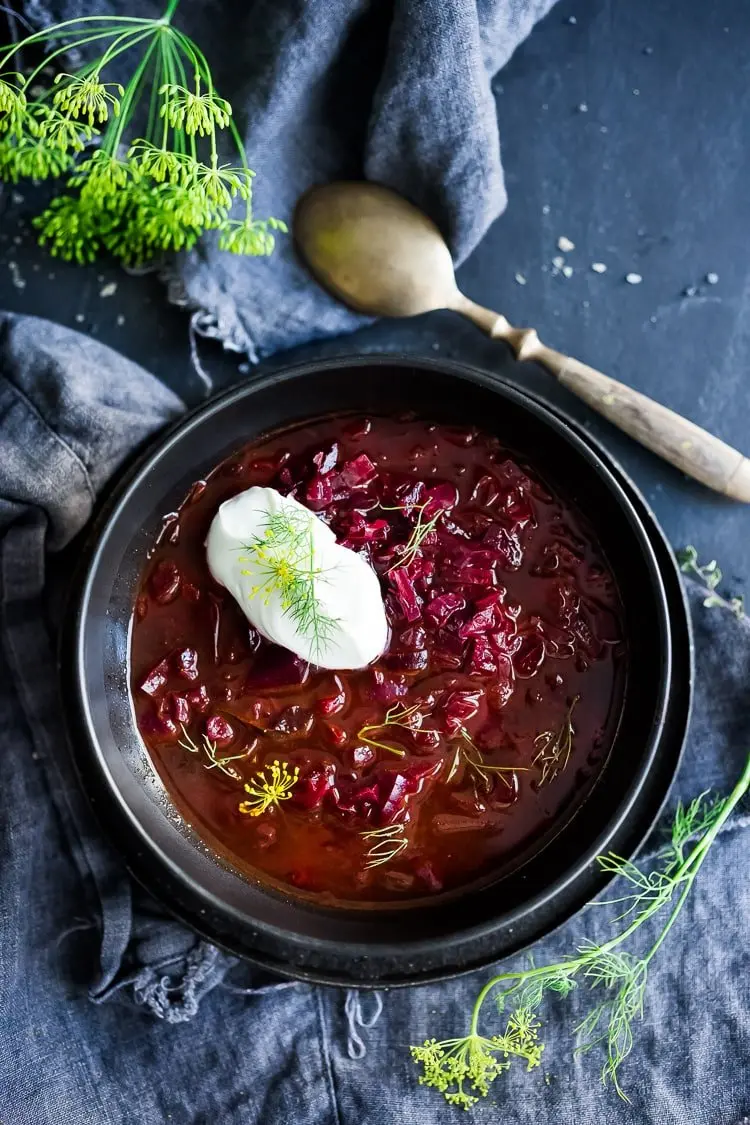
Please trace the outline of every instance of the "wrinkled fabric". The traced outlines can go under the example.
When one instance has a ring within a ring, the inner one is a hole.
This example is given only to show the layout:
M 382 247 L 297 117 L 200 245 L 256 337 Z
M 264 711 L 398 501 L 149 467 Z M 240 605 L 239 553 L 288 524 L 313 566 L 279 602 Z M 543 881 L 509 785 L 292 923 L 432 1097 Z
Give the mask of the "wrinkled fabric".
M 439 224 L 458 263 L 468 255 L 506 204 L 495 103 L 490 81 L 555 0 L 245 0 L 183 0 L 174 22 L 194 38 L 210 62 L 218 91 L 232 103 L 253 170 L 255 217 L 277 216 L 289 223 L 298 197 L 310 186 L 336 179 L 371 179 L 393 187 L 421 207 Z M 312 285 L 295 256 L 290 237 L 280 237 L 274 257 L 264 260 L 241 258 L 218 251 L 215 236 L 208 236 L 197 249 L 168 266 L 190 306 L 203 312 L 195 321 L 200 331 L 253 358 L 306 341 L 348 331 L 364 322 Z M 25 15 L 39 26 L 85 14 L 134 13 L 129 0 L 24 0 Z M 138 0 L 138 16 L 161 16 L 164 0 Z M 237 159 L 226 146 L 222 154 L 228 161 Z
M 465 1034 L 475 996 L 492 969 L 436 985 L 377 994 L 320 988 L 275 979 L 222 953 L 178 923 L 133 884 L 93 822 L 71 766 L 64 737 L 54 651 L 69 571 L 79 552 L 79 536 L 109 478 L 144 440 L 180 413 L 182 404 L 144 371 L 86 337 L 39 320 L 0 314 L 0 1040 L 0 1120 L 6 1125 L 380 1125 L 389 1118 L 410 1125 L 497 1120 L 513 1125 L 742 1125 L 750 1115 L 750 880 L 747 876 L 750 815 L 739 809 L 712 848 L 682 914 L 651 967 L 643 1022 L 635 1026 L 636 1047 L 620 1073 L 630 1104 L 599 1083 L 597 1055 L 572 1056 L 572 1028 L 591 1010 L 592 996 L 582 987 L 567 998 L 549 997 L 543 1007 L 545 1050 L 541 1068 L 529 1074 L 518 1064 L 497 1080 L 488 1099 L 465 1114 L 419 1084 L 407 1045 Z M 750 661 L 750 624 L 718 609 L 706 609 L 692 588 L 697 674 L 695 718 L 670 807 L 710 787 L 727 792 L 739 774 L 750 746 L 750 703 L 745 685 Z M 611 932 L 607 907 L 591 906 L 533 949 L 537 965 L 568 954 L 587 940 L 604 941 Z M 630 950 L 643 955 L 657 933 L 649 924 L 640 931 Z M 488 1035 L 502 1029 L 489 1003 L 480 1029 Z M 639 862 L 648 870 L 668 812 Z M 524 964 L 521 955 L 502 968 Z

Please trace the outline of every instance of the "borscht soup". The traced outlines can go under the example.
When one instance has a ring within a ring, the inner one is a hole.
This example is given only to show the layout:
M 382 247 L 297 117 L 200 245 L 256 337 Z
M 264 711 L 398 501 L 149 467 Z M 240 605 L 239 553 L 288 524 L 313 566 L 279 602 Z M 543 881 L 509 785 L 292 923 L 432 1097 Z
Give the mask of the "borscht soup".
M 131 693 L 137 724 L 150 758 L 176 808 L 210 848 L 249 879 L 332 906 L 405 904 L 500 876 L 546 840 L 590 791 L 612 745 L 622 709 L 627 665 L 619 590 L 588 519 L 529 463 L 488 433 L 414 419 L 344 416 L 299 425 L 242 447 L 194 485 L 178 510 L 166 516 L 141 577 L 134 610 L 130 654 Z

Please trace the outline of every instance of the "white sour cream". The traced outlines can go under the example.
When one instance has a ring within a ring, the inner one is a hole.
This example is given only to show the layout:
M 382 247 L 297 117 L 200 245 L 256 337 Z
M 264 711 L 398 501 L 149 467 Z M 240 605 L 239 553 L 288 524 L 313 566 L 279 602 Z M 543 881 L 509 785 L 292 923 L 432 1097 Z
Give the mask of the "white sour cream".
M 358 554 L 338 544 L 330 528 L 300 503 L 268 487 L 252 487 L 220 505 L 206 539 L 207 562 L 212 576 L 233 595 L 248 620 L 264 637 L 319 667 L 342 670 L 363 668 L 379 657 L 386 648 L 389 632 L 378 577 L 366 561 Z M 251 545 L 262 539 L 267 545 L 266 554 L 271 566 L 280 559 L 290 558 L 289 547 L 275 546 L 268 538 L 269 520 L 278 515 L 287 516 L 302 539 L 306 554 L 297 549 L 297 561 L 314 572 L 313 585 L 316 617 L 324 623 L 317 637 L 309 630 L 300 630 L 291 610 L 283 605 L 281 593 L 270 581 L 269 562 L 262 559 Z

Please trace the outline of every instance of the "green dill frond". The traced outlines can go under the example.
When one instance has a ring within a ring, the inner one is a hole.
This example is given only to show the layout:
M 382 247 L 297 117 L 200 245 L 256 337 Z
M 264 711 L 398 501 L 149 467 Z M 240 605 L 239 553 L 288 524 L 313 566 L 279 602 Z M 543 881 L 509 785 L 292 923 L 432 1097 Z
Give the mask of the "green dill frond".
M 55 109 L 41 105 L 33 109 L 38 116 L 38 135 L 42 138 L 51 146 L 56 148 L 63 153 L 79 153 L 83 151 L 87 143 L 92 140 L 96 130 L 87 123 L 74 120 Z
M 249 198 L 251 189 L 250 184 L 251 177 L 242 169 L 227 164 L 219 166 L 197 163 L 191 172 L 191 178 L 194 184 L 205 192 L 207 198 L 220 207 L 226 209 L 230 207 L 234 198 L 239 195 L 244 201 Z
M 366 855 L 367 861 L 364 868 L 370 869 L 392 861 L 408 847 L 408 841 L 405 836 L 405 825 L 400 822 L 360 833 L 363 839 L 368 842 L 373 841 Z
M 53 105 L 64 114 L 86 118 L 90 127 L 96 123 L 100 125 L 109 120 L 110 110 L 116 118 L 120 114 L 120 100 L 124 94 L 124 88 L 117 82 L 101 83 L 99 72 L 95 71 L 87 75 L 79 77 L 71 74 L 61 73 L 55 76 L 54 83 L 57 88 L 53 96 Z
M 172 151 L 141 138 L 132 143 L 128 152 L 128 158 L 140 176 L 149 177 L 158 183 L 184 183 L 192 178 L 192 170 L 197 161 L 189 155 Z
M 417 511 L 417 518 L 407 543 L 401 547 L 398 559 L 386 571 L 387 575 L 399 568 L 407 566 L 417 558 L 426 539 L 435 528 L 445 512 L 441 509 L 428 519 L 423 518 L 425 511 L 432 501 L 428 501 L 421 505 L 412 506 L 410 510 Z M 407 511 L 402 505 L 394 508 L 384 507 L 385 511 L 396 510 L 407 515 Z
M 512 1058 L 516 1057 L 526 1062 L 528 1071 L 540 1065 L 543 1046 L 538 1040 L 539 1024 L 527 1010 L 516 1010 L 509 1018 L 503 1034 L 488 1039 L 475 1033 L 463 1038 L 439 1042 L 433 1038 L 410 1048 L 412 1058 L 423 1070 L 418 1080 L 421 1085 L 435 1088 L 442 1093 L 448 1103 L 468 1110 L 482 1097 L 486 1097 L 492 1084 L 498 1076 L 510 1068 Z
M 357 739 L 370 747 L 382 749 L 401 757 L 405 757 L 405 750 L 401 747 L 392 745 L 373 738 L 371 732 L 378 732 L 394 728 L 400 728 L 410 731 L 419 730 L 422 722 L 421 705 L 417 703 L 408 708 L 400 704 L 394 704 L 387 711 L 383 721 L 365 725 L 357 732 Z
M 219 248 L 223 251 L 241 255 L 256 256 L 268 256 L 273 252 L 275 245 L 275 238 L 272 231 L 276 230 L 286 233 L 288 229 L 286 225 L 278 219 L 256 220 L 246 218 L 242 220 L 226 219 L 219 228 Z
M 195 92 L 181 85 L 170 83 L 163 84 L 158 93 L 165 98 L 159 114 L 165 118 L 172 127 L 179 130 L 183 129 L 188 136 L 208 136 L 217 128 L 226 128 L 232 113 L 231 104 L 211 91 L 200 93 L 200 76 L 195 74 L 196 88 Z
M 572 720 L 572 713 L 581 696 L 576 695 L 569 706 L 564 719 L 559 729 L 543 731 L 534 738 L 534 746 L 537 752 L 531 764 L 541 767 L 540 787 L 552 781 L 565 770 L 570 760 L 575 732 Z
M 82 264 L 93 262 L 101 246 L 103 233 L 102 214 L 93 209 L 82 199 L 64 195 L 52 200 L 48 208 L 32 221 L 39 233 L 39 244 L 47 247 L 53 256 Z

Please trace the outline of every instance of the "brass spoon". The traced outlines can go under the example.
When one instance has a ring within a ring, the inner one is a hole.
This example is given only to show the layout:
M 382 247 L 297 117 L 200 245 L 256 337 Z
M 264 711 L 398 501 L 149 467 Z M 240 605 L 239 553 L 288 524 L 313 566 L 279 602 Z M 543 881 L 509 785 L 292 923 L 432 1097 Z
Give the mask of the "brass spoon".
M 472 302 L 457 289 L 450 253 L 437 227 L 425 215 L 393 191 L 369 182 L 341 182 L 311 189 L 297 204 L 293 230 L 299 249 L 316 279 L 328 290 L 352 308 L 368 315 L 406 317 L 444 308 L 463 314 L 491 337 L 508 342 L 519 359 L 541 362 L 563 385 L 636 440 L 703 484 L 734 499 L 750 503 L 750 459 L 675 412 L 584 364 L 541 344 L 535 329 L 515 329 L 505 317 Z

